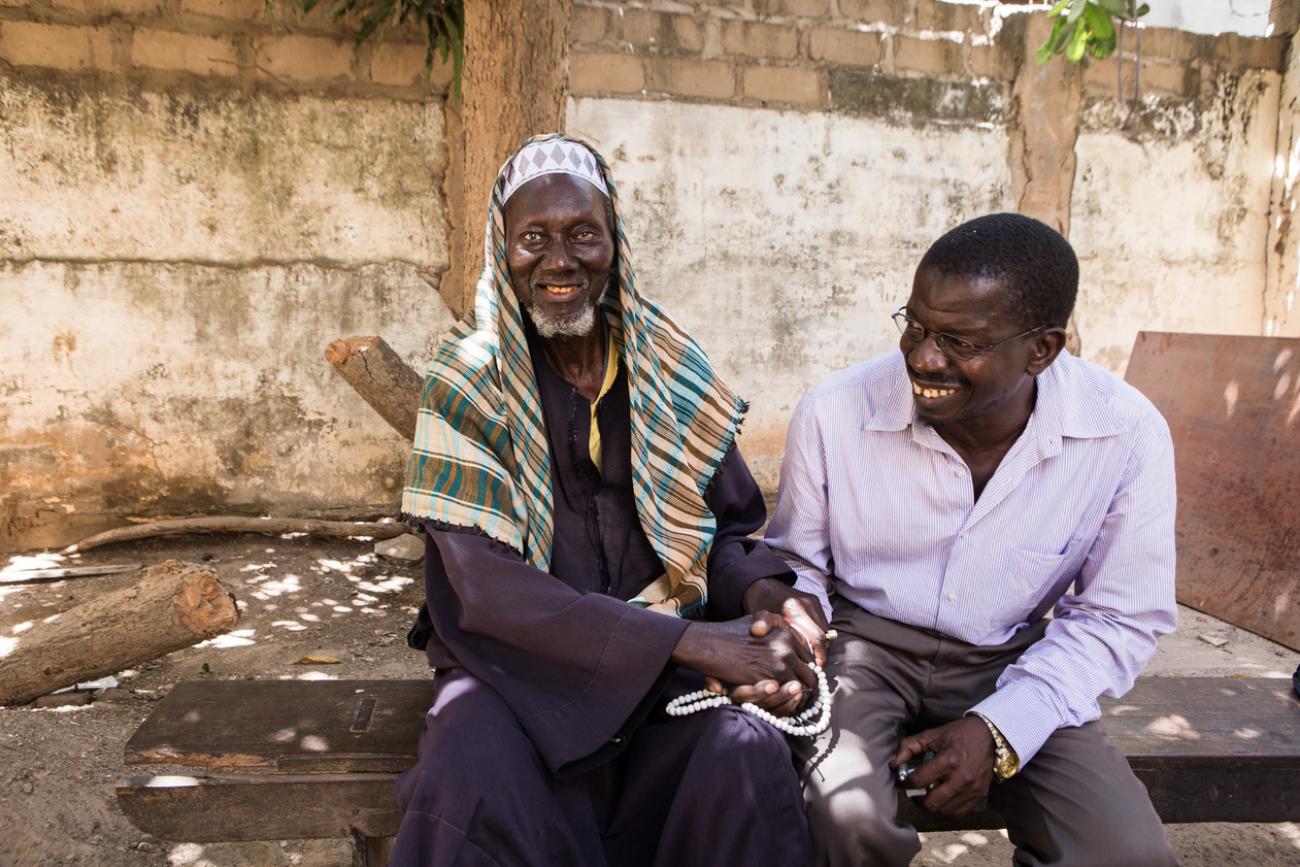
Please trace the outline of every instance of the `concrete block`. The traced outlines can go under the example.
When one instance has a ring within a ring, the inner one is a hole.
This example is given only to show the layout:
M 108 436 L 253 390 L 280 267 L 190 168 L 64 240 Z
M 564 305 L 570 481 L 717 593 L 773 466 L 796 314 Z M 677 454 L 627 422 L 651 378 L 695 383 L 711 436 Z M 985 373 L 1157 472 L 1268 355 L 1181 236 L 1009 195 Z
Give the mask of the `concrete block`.
M 621 39 L 637 47 L 656 46 L 660 44 L 666 16 L 654 11 L 642 9 L 625 9 L 621 17 Z
M 830 0 L 784 0 L 781 4 L 781 10 L 785 15 L 801 17 L 822 18 L 826 16 L 830 8 Z
M 940 0 L 919 0 L 916 10 L 915 26 L 918 30 L 967 33 L 986 32 L 987 28 L 980 19 L 980 6 L 947 2 Z
M 1187 69 L 1183 64 L 1170 64 L 1144 61 L 1141 65 L 1141 89 L 1143 93 L 1154 92 L 1176 96 L 1189 96 L 1186 85 Z M 1129 90 L 1133 81 L 1132 67 L 1126 67 L 1125 72 L 1126 83 L 1125 88 Z
M 608 30 L 609 12 L 605 9 L 589 6 L 575 5 L 572 10 L 569 35 L 571 43 L 586 44 L 599 42 L 605 37 Z
M 735 72 L 729 63 L 717 61 L 699 61 L 663 57 L 647 60 L 649 89 L 684 95 L 717 99 L 729 98 L 735 95 Z
M 803 68 L 765 67 L 747 67 L 743 73 L 743 92 L 746 97 L 766 101 L 814 105 L 824 104 L 825 99 L 818 71 Z
M 107 70 L 114 68 L 111 31 L 105 27 L 82 27 L 21 21 L 2 21 L 0 25 L 0 58 L 16 66 L 33 66 L 67 70 Z
M 897 0 L 837 0 L 841 17 L 852 21 L 864 23 L 883 23 L 897 25 L 904 23 L 905 5 Z
M 946 40 L 921 39 L 902 35 L 893 36 L 895 67 L 900 71 L 918 72 L 925 75 L 934 76 L 954 75 L 962 72 L 961 53 L 961 46 L 957 43 Z
M 872 66 L 880 62 L 883 56 L 883 45 L 879 34 L 836 28 L 814 28 L 810 35 L 810 55 L 813 59 L 846 66 Z
M 645 78 L 641 58 L 629 54 L 607 53 L 583 53 L 575 52 L 570 55 L 570 85 L 574 93 L 640 93 L 645 87 Z
M 183 12 L 240 21 L 251 21 L 266 17 L 265 4 L 264 0 L 181 0 L 181 8 Z
M 423 536 L 407 533 L 376 543 L 374 553 L 379 556 L 391 561 L 410 564 L 417 564 L 423 561 L 425 554 L 425 541 Z
M 792 25 L 773 25 L 748 22 L 736 19 L 731 19 L 724 22 L 722 34 L 722 47 L 727 53 L 751 57 L 783 59 L 793 58 L 797 54 L 798 36 L 797 30 Z
M 453 72 L 451 60 L 444 64 L 436 54 L 430 77 L 425 78 L 426 45 L 417 43 L 400 43 L 385 41 L 374 50 L 371 60 L 370 74 L 372 82 L 393 86 L 427 85 L 437 88 L 445 87 Z
M 969 47 L 968 59 L 970 72 L 975 76 L 1010 82 L 1014 80 L 1016 73 L 1014 60 L 1010 52 L 1001 43 L 992 45 L 974 45 Z
M 73 10 L 95 17 L 115 14 L 128 17 L 143 17 L 158 14 L 162 9 L 164 0 L 54 0 L 53 5 L 57 8 Z
M 688 15 L 673 15 L 669 17 L 671 26 L 673 47 L 685 52 L 698 52 L 703 49 L 705 39 L 704 30 L 694 18 Z
M 306 83 L 322 83 L 342 80 L 351 76 L 354 53 L 353 43 L 318 37 L 290 35 L 264 37 L 257 41 L 256 55 L 259 73 L 267 77 L 288 79 Z
M 156 69 L 190 72 L 199 75 L 233 76 L 239 71 L 236 45 L 230 37 L 193 35 L 161 30 L 136 28 L 131 35 L 131 59 L 133 64 Z

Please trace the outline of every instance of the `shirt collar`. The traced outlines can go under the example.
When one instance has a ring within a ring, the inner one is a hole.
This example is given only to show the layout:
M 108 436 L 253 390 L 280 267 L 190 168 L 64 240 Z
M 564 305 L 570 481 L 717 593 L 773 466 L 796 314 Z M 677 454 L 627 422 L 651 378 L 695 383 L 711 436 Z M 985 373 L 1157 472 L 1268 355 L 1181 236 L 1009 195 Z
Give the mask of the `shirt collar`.
M 1080 370 L 1081 363 L 1065 350 L 1037 379 L 1038 393 L 1032 419 L 1032 428 L 1042 454 L 1048 456 L 1060 453 L 1062 438 L 1098 438 L 1122 433 L 1122 427 L 1110 408 Z M 901 355 L 897 355 L 889 375 L 871 381 L 866 387 L 870 413 L 863 428 L 869 431 L 901 431 L 918 422 L 910 383 Z

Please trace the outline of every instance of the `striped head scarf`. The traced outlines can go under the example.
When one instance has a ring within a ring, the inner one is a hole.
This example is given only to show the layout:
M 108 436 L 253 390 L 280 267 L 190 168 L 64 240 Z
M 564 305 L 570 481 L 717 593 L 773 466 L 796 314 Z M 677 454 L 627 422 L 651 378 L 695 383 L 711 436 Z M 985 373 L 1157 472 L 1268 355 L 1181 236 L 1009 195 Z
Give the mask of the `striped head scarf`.
M 484 266 L 477 284 L 473 310 L 443 339 L 425 380 L 401 507 L 406 514 L 479 531 L 513 549 L 538 570 L 549 571 L 553 529 L 552 483 L 547 436 L 519 304 L 511 287 L 506 261 L 504 194 L 518 170 L 511 167 L 519 153 L 542 142 L 581 146 L 591 154 L 613 208 L 617 271 L 600 304 L 628 377 L 631 418 L 631 455 L 634 495 L 640 524 L 665 570 L 631 602 L 679 617 L 697 612 L 707 600 L 707 559 L 717 521 L 704 502 L 704 492 L 737 433 L 747 405 L 718 377 L 700 346 L 653 303 L 639 294 L 614 182 L 604 159 L 586 143 L 557 134 L 532 137 L 503 167 L 493 188 L 484 241 Z

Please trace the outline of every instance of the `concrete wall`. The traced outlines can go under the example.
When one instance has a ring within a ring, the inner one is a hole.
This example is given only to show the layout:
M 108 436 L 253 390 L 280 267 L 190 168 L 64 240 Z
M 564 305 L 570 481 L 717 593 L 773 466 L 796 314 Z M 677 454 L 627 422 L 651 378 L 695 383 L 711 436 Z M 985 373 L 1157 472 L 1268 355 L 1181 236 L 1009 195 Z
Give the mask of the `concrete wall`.
M 643 286 L 694 331 L 753 406 L 742 442 L 762 484 L 774 485 L 790 410 L 807 388 L 837 368 L 897 345 L 888 314 L 906 299 L 916 261 L 939 233 L 968 218 L 993 210 L 1019 208 L 1014 189 L 1027 183 L 1011 138 L 1030 148 L 1072 149 L 1075 179 L 1046 210 L 1067 216 L 1070 236 L 1082 260 L 1082 285 L 1077 317 L 1084 356 L 1122 374 L 1138 329 L 1259 334 L 1264 326 L 1269 198 L 1286 40 L 1203 36 L 1148 28 L 1135 58 L 1131 33 L 1124 53 L 1127 101 L 1117 99 L 1115 60 L 1092 64 L 1080 75 L 1079 120 L 1073 141 L 1047 141 L 1065 125 L 1021 124 L 1022 115 L 1065 111 L 1069 102 L 1019 104 L 1016 76 L 1031 73 L 1035 37 L 1026 35 L 1023 16 L 985 6 L 875 0 L 660 4 L 635 9 L 584 0 L 575 7 L 571 131 L 592 138 L 610 159 L 636 210 L 628 210 Z M 1141 62 L 1141 91 L 1133 99 L 1134 62 Z
M 381 333 L 419 364 L 449 321 L 435 287 L 447 260 L 441 184 L 445 74 L 430 84 L 422 77 L 423 47 L 396 39 L 378 52 L 354 50 L 347 35 L 317 21 L 274 30 L 257 3 L 209 0 L 160 3 L 116 1 L 76 7 L 6 9 L 0 24 L 0 190 L 0 281 L 5 301 L 0 333 L 5 349 L 0 380 L 0 548 L 52 545 L 136 516 L 225 512 L 346 515 L 390 512 L 404 466 L 404 444 L 328 370 L 321 353 L 328 340 L 352 333 Z
M 0 278 L 7 310 L 0 323 L 0 549 L 59 544 L 130 517 L 225 512 L 357 515 L 395 510 L 406 448 L 321 362 L 323 344 L 347 333 L 380 333 L 419 368 L 450 320 L 435 289 L 447 265 L 445 67 L 425 82 L 418 33 L 396 33 L 379 49 L 353 47 L 348 30 L 318 18 L 271 25 L 259 0 L 53 0 L 0 10 Z M 888 314 L 907 297 L 914 265 L 933 238 L 960 221 L 992 210 L 1044 208 L 1067 225 L 1085 268 L 1078 320 L 1085 355 L 1121 372 L 1138 328 L 1251 333 L 1300 327 L 1292 313 L 1297 257 L 1289 226 L 1295 82 L 1282 83 L 1289 38 L 1206 37 L 1152 28 L 1143 33 L 1141 99 L 1117 100 L 1114 60 L 1077 71 L 1053 60 L 1062 99 L 1025 58 L 1037 45 L 1014 8 L 920 0 L 759 0 L 623 3 L 577 0 L 572 21 L 570 130 L 593 140 L 612 162 L 625 197 L 641 284 L 696 334 L 754 407 L 742 441 L 761 483 L 775 485 L 789 412 L 805 390 L 835 369 L 896 345 Z M 1031 177 L 1040 165 L 1074 166 L 1065 183 Z

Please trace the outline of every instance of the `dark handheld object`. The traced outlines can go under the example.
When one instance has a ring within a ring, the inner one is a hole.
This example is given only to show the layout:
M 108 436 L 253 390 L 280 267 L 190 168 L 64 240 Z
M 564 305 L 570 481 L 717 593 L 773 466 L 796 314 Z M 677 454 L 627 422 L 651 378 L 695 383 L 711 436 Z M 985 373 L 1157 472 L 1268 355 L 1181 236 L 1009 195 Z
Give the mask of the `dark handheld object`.
M 1298 666 L 1296 672 L 1292 675 L 1293 688 L 1299 698 L 1300 696 L 1300 666 Z
M 926 751 L 917 761 L 904 763 L 896 769 L 896 780 L 899 785 L 907 785 L 915 772 L 919 769 L 921 765 L 933 758 L 935 752 L 931 751 Z

